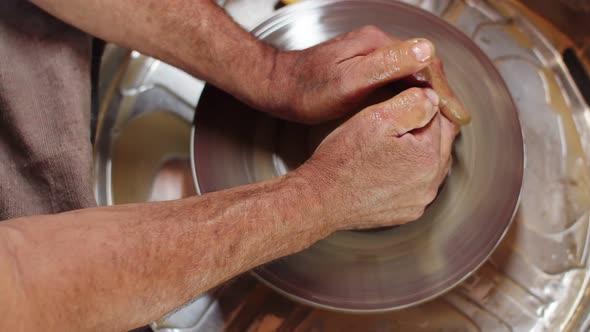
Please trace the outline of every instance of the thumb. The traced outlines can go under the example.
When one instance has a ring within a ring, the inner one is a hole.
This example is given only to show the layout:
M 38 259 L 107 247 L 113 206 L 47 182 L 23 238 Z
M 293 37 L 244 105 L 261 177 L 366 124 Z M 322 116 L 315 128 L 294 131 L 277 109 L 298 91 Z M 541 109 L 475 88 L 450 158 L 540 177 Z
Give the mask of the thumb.
M 435 57 L 435 49 L 433 44 L 429 41 L 425 39 L 414 39 L 405 41 L 394 43 L 376 50 L 365 56 L 359 57 L 357 61 L 351 69 L 347 82 L 354 85 L 350 87 L 351 91 L 364 91 L 380 87 L 386 84 L 413 74 L 425 68 L 432 62 Z
M 372 118 L 379 121 L 386 121 L 396 137 L 399 137 L 413 130 L 425 127 L 433 118 L 438 112 L 439 97 L 434 90 L 427 88 L 411 88 L 384 102 L 369 107 L 361 112 L 367 114 Z

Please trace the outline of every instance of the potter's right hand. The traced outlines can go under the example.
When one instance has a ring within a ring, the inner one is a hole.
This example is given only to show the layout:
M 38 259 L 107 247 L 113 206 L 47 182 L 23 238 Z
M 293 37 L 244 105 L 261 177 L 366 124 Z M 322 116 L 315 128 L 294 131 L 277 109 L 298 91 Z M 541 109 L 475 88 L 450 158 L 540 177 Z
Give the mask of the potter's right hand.
M 439 113 L 439 96 L 432 89 L 411 88 L 385 102 L 366 108 L 347 121 L 326 137 L 311 158 L 294 172 L 308 181 L 318 195 L 326 211 L 329 230 L 370 228 L 397 225 L 417 219 L 423 214 L 426 206 L 432 202 L 450 167 L 452 144 L 458 130 L 457 126 Z

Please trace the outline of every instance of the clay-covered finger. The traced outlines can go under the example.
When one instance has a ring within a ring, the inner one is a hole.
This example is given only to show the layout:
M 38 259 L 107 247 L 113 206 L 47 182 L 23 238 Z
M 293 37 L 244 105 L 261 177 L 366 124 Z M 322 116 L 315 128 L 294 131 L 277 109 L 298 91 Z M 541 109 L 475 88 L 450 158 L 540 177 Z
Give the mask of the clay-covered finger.
M 441 140 L 440 142 L 441 160 L 446 160 L 450 158 L 452 151 L 453 143 L 458 131 L 457 130 L 458 124 L 454 123 L 445 116 L 441 118 Z
M 411 75 L 427 67 L 433 60 L 435 56 L 435 49 L 433 44 L 429 41 L 425 39 L 414 39 L 395 43 L 378 49 L 363 57 L 350 69 L 351 73 L 349 81 L 351 91 L 376 88 L 391 82 Z
M 462 103 L 456 96 L 452 90 L 447 80 L 442 64 L 437 58 L 433 63 L 419 72 L 413 75 L 417 81 L 427 83 L 440 95 L 440 110 L 446 117 L 455 123 L 462 125 L 468 124 L 471 120 L 471 116 Z
M 369 116 L 376 121 L 387 121 L 388 125 L 394 136 L 399 137 L 409 132 L 426 126 L 438 112 L 437 104 L 439 103 L 438 95 L 432 89 L 426 88 L 411 88 L 402 92 L 396 96 L 384 102 L 369 107 L 363 111 L 364 115 Z

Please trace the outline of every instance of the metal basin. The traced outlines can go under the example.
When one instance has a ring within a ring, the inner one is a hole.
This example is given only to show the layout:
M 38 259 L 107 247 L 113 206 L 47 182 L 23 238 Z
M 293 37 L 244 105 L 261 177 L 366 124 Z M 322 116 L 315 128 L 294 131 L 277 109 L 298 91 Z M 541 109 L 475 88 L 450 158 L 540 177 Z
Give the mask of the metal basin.
M 424 37 L 434 41 L 451 83 L 460 98 L 473 114 L 472 124 L 464 128 L 455 146 L 455 161 L 451 174 L 435 201 L 419 221 L 391 229 L 371 232 L 339 232 L 301 252 L 270 263 L 254 270 L 254 274 L 273 288 L 301 302 L 338 310 L 364 312 L 398 309 L 425 301 L 443 293 L 462 281 L 488 258 L 508 229 L 518 202 L 523 175 L 524 160 L 522 134 L 515 106 L 502 79 L 486 55 L 464 34 L 436 16 L 411 6 L 391 1 L 342 1 L 305 2 L 282 10 L 253 31 L 256 36 L 281 49 L 303 49 L 370 23 L 399 38 Z M 196 114 L 193 135 L 193 162 L 198 190 L 203 193 L 225 189 L 278 176 L 294 168 L 305 159 L 310 128 L 277 120 L 253 111 L 217 89 L 207 86 L 202 94 Z

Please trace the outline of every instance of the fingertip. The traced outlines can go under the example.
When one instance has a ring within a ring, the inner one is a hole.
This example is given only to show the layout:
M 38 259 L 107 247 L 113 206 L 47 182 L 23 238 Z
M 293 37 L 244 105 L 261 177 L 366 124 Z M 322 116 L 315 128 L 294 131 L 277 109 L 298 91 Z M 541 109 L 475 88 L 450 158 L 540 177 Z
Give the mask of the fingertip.
M 423 38 L 418 38 L 411 41 L 413 44 L 411 47 L 411 51 L 413 55 L 418 62 L 425 63 L 430 63 L 435 57 L 436 50 L 434 44 L 428 40 Z
M 471 120 L 471 114 L 465 110 L 465 108 L 459 103 L 451 99 L 443 98 L 441 96 L 440 103 L 440 107 L 441 111 L 449 120 L 458 125 L 461 126 L 468 124 Z

